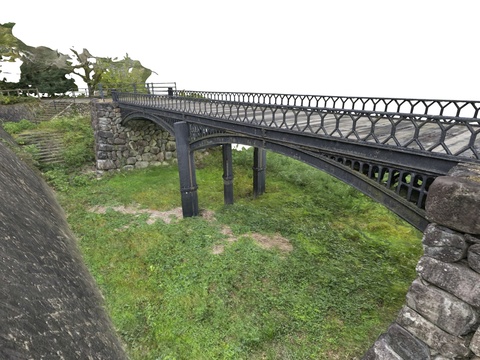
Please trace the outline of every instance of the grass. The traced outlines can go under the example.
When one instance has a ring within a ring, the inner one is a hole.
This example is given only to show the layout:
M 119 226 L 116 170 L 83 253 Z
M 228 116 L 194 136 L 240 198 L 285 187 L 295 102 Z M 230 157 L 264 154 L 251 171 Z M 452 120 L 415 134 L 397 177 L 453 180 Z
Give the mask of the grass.
M 389 211 L 352 188 L 313 168 L 280 155 L 268 153 L 266 194 L 253 200 L 252 187 L 252 149 L 233 153 L 235 205 L 223 206 L 223 189 L 221 152 L 214 150 L 197 162 L 198 197 L 201 209 L 213 213 L 214 217 L 199 217 L 180 219 L 167 223 L 163 221 L 149 222 L 149 214 L 140 210 L 165 211 L 180 207 L 178 171 L 175 165 L 108 174 L 99 180 L 78 170 L 88 157 L 79 156 L 74 166 L 48 169 L 44 175 L 55 189 L 78 241 L 85 260 L 104 296 L 107 309 L 131 359 L 147 360 L 168 359 L 359 359 L 395 318 L 405 299 L 406 291 L 415 277 L 415 266 L 422 252 L 421 234 Z M 258 238 L 275 239 L 279 235 L 291 244 L 291 251 L 261 247 Z M 117 205 L 137 209 L 136 213 L 124 213 L 114 210 Z M 103 214 L 91 211 L 94 206 L 103 206 L 106 210 Z M 89 142 L 77 141 L 72 144 L 80 148 Z

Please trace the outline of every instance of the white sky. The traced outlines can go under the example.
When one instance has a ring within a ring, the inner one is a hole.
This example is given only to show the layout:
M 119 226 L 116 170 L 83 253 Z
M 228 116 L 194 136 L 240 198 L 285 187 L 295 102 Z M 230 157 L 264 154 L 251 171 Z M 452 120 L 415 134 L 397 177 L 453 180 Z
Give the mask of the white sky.
M 134 1 L 86 0 L 71 2 L 56 0 L 7 0 L 0 5 L 0 23 L 15 22 L 13 34 L 29 46 L 46 46 L 71 56 L 70 47 L 80 51 L 86 47 L 94 56 L 123 58 L 126 53 L 157 73 L 149 82 L 177 82 L 177 89 L 198 90 L 291 93 L 303 94 L 480 100 L 480 25 L 480 2 L 473 0 L 258 0 L 229 1 L 225 0 L 138 0 Z

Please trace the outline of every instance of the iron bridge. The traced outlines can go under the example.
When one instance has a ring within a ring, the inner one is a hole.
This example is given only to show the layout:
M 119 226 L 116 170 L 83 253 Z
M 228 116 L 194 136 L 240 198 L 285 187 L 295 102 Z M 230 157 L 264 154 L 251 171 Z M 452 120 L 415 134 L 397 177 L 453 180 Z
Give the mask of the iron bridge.
M 232 143 L 254 146 L 254 193 L 256 197 L 265 191 L 266 150 L 270 150 L 302 161 L 334 176 L 381 203 L 422 232 L 428 223 L 424 210 L 429 187 L 436 177 L 446 175 L 452 167 L 461 162 L 480 163 L 479 115 L 480 101 L 474 101 L 302 95 L 258 93 L 191 91 L 169 89 L 168 94 L 158 95 L 112 91 L 113 100 L 119 105 L 123 123 L 137 119 L 148 119 L 166 129 L 176 138 L 183 212 L 184 217 L 199 215 L 193 151 L 222 144 L 224 173 L 224 197 L 226 205 L 233 203 L 233 175 L 231 159 Z

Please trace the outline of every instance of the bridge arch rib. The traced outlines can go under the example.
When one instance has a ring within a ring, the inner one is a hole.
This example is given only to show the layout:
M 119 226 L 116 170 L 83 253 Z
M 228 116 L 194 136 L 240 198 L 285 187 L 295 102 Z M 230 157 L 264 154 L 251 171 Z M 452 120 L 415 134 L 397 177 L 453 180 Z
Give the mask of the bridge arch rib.
M 419 230 L 423 231 L 428 224 L 425 215 L 425 211 L 406 199 L 397 194 L 386 186 L 364 175 L 361 171 L 357 171 L 346 165 L 337 159 L 282 144 L 243 136 L 225 135 L 221 136 L 211 136 L 194 141 L 190 145 L 192 151 L 222 145 L 235 143 L 260 148 L 284 155 L 302 162 L 321 170 L 358 190 L 383 205 Z M 430 181 L 433 181 L 433 176 Z
M 174 122 L 170 119 L 153 114 L 152 113 L 142 112 L 136 109 L 132 111 L 122 110 L 122 116 L 121 125 L 124 126 L 128 125 L 129 122 L 137 120 L 147 120 L 152 122 L 158 125 L 162 128 L 167 131 L 173 136 L 175 136 L 174 126 Z

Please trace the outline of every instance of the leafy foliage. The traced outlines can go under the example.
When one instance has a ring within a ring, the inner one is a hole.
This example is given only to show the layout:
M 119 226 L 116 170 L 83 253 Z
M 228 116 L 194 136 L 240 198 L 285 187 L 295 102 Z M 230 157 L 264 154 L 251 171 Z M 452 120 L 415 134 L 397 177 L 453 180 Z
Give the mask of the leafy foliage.
M 23 119 L 18 122 L 4 122 L 2 125 L 5 131 L 12 135 L 15 135 L 20 133 L 26 130 L 34 129 L 38 126 L 37 125 L 30 121 L 25 119 Z
M 144 85 L 146 81 L 152 73 L 152 71 L 142 66 L 140 61 L 131 59 L 127 53 L 123 60 L 115 61 L 108 58 L 101 58 L 96 60 L 105 70 L 102 76 L 102 86 L 108 89 L 123 89 L 126 87 L 130 90 L 132 84 L 138 85 L 138 91 L 146 90 Z
M 21 67 L 21 81 L 17 84 L 7 83 L 6 81 L 0 82 L 0 88 L 27 87 L 38 87 L 40 91 L 51 95 L 78 89 L 73 79 L 65 78 L 70 74 L 76 74 L 87 84 L 90 97 L 94 94 L 94 91 L 100 83 L 104 81 L 104 87 L 115 88 L 124 84 L 136 84 L 140 90 L 145 87 L 145 82 L 151 74 L 151 70 L 141 65 L 140 61 L 131 59 L 128 54 L 121 60 L 114 59 L 107 57 L 101 57 L 93 56 L 85 47 L 81 53 L 74 49 L 70 49 L 73 54 L 73 62 L 70 56 L 51 49 L 45 46 L 35 47 L 28 46 L 14 36 L 12 32 L 15 23 L 0 24 L 0 62 L 20 59 L 23 63 Z
M 67 67 L 57 67 L 54 63 L 50 62 L 49 57 L 44 58 L 41 54 L 45 53 L 47 56 L 51 54 L 48 50 L 42 49 L 41 53 L 40 50 L 34 60 L 25 59 L 20 68 L 21 72 L 21 77 L 19 83 L 19 87 L 24 88 L 33 87 L 37 88 L 40 93 L 46 93 L 52 95 L 57 93 L 62 94 L 71 91 L 76 91 L 78 88 L 73 79 L 65 77 L 71 72 Z

